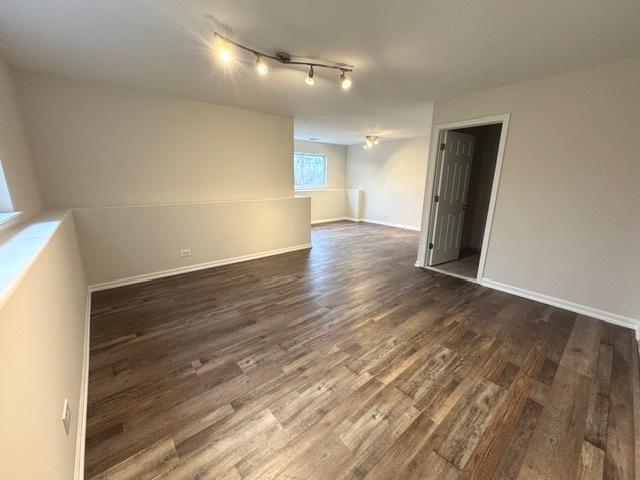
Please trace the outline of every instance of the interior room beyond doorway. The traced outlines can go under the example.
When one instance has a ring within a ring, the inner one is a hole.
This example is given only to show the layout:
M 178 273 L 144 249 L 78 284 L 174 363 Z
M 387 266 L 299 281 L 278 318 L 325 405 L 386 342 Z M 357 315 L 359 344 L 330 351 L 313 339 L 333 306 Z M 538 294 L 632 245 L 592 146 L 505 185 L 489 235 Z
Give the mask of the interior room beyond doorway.
M 488 213 L 501 134 L 502 124 L 486 125 L 447 130 L 443 133 L 444 143 L 451 142 L 456 144 L 456 151 L 443 150 L 438 167 L 440 174 L 437 185 L 438 199 L 441 203 L 434 213 L 438 221 L 446 208 L 451 208 L 450 222 L 436 221 L 431 237 L 437 251 L 438 243 L 447 244 L 447 252 L 442 256 L 430 255 L 429 265 L 450 274 L 474 280 L 477 276 Z M 447 191 L 455 197 L 449 206 L 444 204 L 447 200 Z M 460 153 L 461 157 L 452 161 L 451 156 Z M 456 208 L 460 209 L 456 218 Z M 456 196 L 456 189 L 461 193 Z

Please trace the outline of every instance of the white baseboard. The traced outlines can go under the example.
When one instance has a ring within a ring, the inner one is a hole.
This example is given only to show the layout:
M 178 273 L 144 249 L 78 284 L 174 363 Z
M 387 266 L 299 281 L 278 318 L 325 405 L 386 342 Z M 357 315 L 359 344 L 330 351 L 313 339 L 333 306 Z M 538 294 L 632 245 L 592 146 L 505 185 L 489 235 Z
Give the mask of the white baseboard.
M 371 219 L 363 218 L 358 221 L 376 224 L 393 227 L 398 228 L 406 229 L 416 231 L 421 231 L 421 226 L 407 225 L 382 221 Z
M 578 304 L 547 295 L 508 285 L 485 278 L 481 280 L 481 285 L 498 290 L 568 310 L 576 313 L 599 319 L 612 324 L 632 329 L 635 331 L 636 339 L 640 339 L 640 320 Z
M 87 288 L 87 295 L 85 313 L 85 326 L 83 352 L 83 358 L 82 373 L 78 414 L 78 422 L 76 440 L 76 452 L 74 480 L 84 480 L 84 474 L 85 445 L 86 439 L 86 425 L 88 398 L 89 365 L 90 347 L 90 327 L 91 305 L 91 293 Z
M 311 243 L 307 243 L 290 247 L 254 253 L 241 256 L 222 259 L 198 264 L 139 275 L 127 277 L 89 286 L 89 290 L 93 292 L 141 283 L 151 280 L 200 270 L 257 259 L 270 256 L 311 248 Z
M 344 220 L 355 222 L 360 222 L 369 223 L 387 226 L 398 228 L 406 229 L 416 231 L 420 231 L 421 227 L 419 226 L 407 225 L 395 223 L 363 218 L 343 217 L 338 217 L 334 218 L 330 218 L 311 221 L 311 224 L 316 224 Z
M 328 218 L 313 220 L 311 221 L 311 225 L 331 222 L 344 220 L 348 220 L 348 218 L 346 217 L 337 217 L 333 218 Z

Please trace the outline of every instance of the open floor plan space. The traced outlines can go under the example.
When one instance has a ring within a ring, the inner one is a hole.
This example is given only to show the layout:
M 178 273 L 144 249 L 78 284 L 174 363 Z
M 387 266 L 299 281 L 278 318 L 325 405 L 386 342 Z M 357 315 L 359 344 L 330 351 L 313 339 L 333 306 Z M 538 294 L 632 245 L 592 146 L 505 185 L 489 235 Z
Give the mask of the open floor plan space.
M 87 479 L 455 479 L 460 478 L 631 479 L 635 476 L 634 401 L 638 404 L 638 354 L 633 331 L 428 270 L 414 268 L 418 233 L 384 226 L 339 221 L 312 228 L 312 249 L 189 273 L 93 294 L 85 474 Z

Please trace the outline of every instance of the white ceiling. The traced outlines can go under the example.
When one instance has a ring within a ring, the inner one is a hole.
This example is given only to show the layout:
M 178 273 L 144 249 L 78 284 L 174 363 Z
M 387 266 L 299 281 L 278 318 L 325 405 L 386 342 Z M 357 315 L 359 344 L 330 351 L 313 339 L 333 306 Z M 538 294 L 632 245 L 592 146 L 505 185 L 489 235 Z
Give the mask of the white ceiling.
M 428 103 L 435 99 L 476 91 L 640 54 L 640 2 L 636 0 L 401 0 L 0 0 L 0 52 L 14 66 L 118 84 L 255 110 L 294 116 L 296 138 L 318 137 L 322 141 L 347 144 L 359 143 L 365 134 L 377 133 L 388 139 L 413 137 L 426 134 Z M 317 71 L 315 87 L 304 85 L 305 69 L 273 65 L 267 77 L 258 77 L 253 68 L 255 59 L 246 54 L 228 70 L 221 67 L 210 53 L 213 30 L 219 30 L 233 38 L 271 52 L 282 50 L 294 55 L 355 65 L 353 90 L 343 93 L 333 72 Z

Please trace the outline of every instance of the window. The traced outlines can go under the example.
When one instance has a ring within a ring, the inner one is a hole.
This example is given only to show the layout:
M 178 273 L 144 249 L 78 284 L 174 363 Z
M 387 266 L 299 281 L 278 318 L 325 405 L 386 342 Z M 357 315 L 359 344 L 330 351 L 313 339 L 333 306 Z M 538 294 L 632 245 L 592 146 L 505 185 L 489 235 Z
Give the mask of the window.
M 8 187 L 4 175 L 2 168 L 0 164 L 0 231 L 7 229 L 16 223 L 20 216 L 20 212 L 15 212 L 13 208 Z
M 305 153 L 294 153 L 294 186 L 296 190 L 323 188 L 327 187 L 327 168 L 326 155 Z

